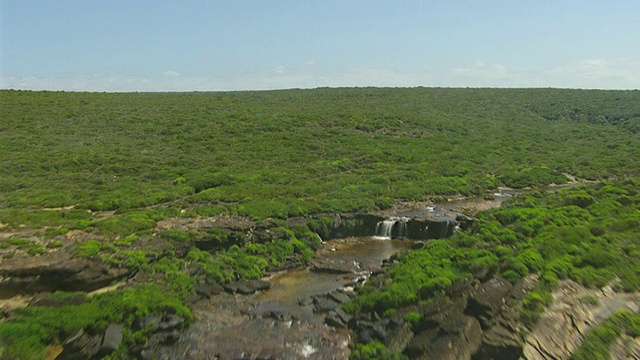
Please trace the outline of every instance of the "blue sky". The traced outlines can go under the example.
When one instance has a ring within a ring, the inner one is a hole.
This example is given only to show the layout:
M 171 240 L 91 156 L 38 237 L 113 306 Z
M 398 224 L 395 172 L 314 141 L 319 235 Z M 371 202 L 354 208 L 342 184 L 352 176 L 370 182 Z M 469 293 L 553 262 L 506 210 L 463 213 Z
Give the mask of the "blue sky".
M 270 0 L 189 1 L 169 0 L 65 0 L 49 1 L 0 0 L 0 88 L 82 91 L 182 91 L 266 89 L 353 86 L 545 87 L 637 89 L 640 84 L 640 2 L 627 0 L 597 1 L 593 0 L 533 1 L 504 0 L 398 1 L 356 0 L 292 1 Z

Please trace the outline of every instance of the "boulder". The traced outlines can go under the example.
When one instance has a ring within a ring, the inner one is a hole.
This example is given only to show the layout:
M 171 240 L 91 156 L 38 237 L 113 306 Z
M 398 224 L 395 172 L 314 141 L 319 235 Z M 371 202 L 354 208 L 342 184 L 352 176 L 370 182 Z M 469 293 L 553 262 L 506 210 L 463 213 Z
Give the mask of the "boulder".
M 109 354 L 117 350 L 120 345 L 123 338 L 123 326 L 116 324 L 110 324 L 105 331 L 102 341 L 102 344 L 99 351 L 100 356 L 104 356 Z
M 410 342 L 405 352 L 412 358 L 421 359 L 452 360 L 456 360 L 471 359 L 471 356 L 479 349 L 482 339 L 482 332 L 479 321 L 473 317 L 460 314 L 459 315 L 450 317 L 436 329 L 429 329 L 416 335 Z
M 151 333 L 162 331 L 170 331 L 183 328 L 185 324 L 185 319 L 177 315 L 170 314 L 164 315 L 155 314 L 144 318 L 139 319 L 134 323 L 136 329 L 147 329 Z
M 342 328 L 346 327 L 346 322 L 342 320 L 342 318 L 338 315 L 337 314 L 335 310 L 331 310 L 333 311 L 329 311 L 329 312 L 325 318 L 325 323 L 329 326 L 337 328 Z
M 352 299 L 351 298 L 351 297 L 344 293 L 339 291 L 333 291 L 327 294 L 327 295 L 330 299 L 335 301 L 339 303 L 340 304 L 347 302 Z
M 63 351 L 58 355 L 57 360 L 94 359 L 100 350 L 102 338 L 102 336 L 95 334 L 89 334 L 82 329 L 67 338 L 63 343 Z
M 487 329 L 491 327 L 495 320 L 495 316 L 504 305 L 512 289 L 512 285 L 506 280 L 500 277 L 494 277 L 479 286 L 469 299 L 465 313 L 473 316 L 479 319 L 483 329 Z
M 82 291 L 89 292 L 108 285 L 116 280 L 123 278 L 131 272 L 125 268 L 113 268 L 98 259 L 80 258 L 71 258 L 69 254 L 59 252 L 50 255 L 27 258 L 17 258 L 5 260 L 0 263 L 0 296 L 12 295 L 20 293 L 29 293 L 61 291 Z
M 223 291 L 223 287 L 217 284 L 201 283 L 197 283 L 194 287 L 195 292 L 199 295 L 206 298 L 211 298 L 211 296 L 217 295 L 221 293 Z
M 313 301 L 314 307 L 314 312 L 327 312 L 331 310 L 335 310 L 340 304 L 327 296 L 316 296 L 318 297 L 314 297 Z

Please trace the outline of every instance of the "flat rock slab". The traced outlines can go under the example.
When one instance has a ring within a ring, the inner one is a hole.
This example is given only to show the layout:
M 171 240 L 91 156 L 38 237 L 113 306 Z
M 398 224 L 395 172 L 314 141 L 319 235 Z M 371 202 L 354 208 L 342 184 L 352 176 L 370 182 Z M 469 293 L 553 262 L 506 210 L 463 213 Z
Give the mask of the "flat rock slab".
M 52 254 L 52 255 L 24 258 L 17 258 L 1 261 L 0 266 L 0 294 L 25 293 L 31 293 L 62 290 L 63 291 L 84 291 L 89 292 L 108 285 L 130 273 L 128 269 L 111 267 L 99 259 L 91 258 L 72 258 L 67 254 Z
M 110 324 L 105 331 L 105 333 L 102 341 L 102 345 L 100 349 L 100 354 L 109 354 L 117 350 L 123 338 L 123 326 L 116 324 Z
M 269 282 L 261 280 L 243 280 L 229 283 L 224 285 L 223 288 L 227 291 L 231 293 L 237 293 L 245 295 L 252 294 L 258 291 L 266 290 L 270 288 L 271 284 Z

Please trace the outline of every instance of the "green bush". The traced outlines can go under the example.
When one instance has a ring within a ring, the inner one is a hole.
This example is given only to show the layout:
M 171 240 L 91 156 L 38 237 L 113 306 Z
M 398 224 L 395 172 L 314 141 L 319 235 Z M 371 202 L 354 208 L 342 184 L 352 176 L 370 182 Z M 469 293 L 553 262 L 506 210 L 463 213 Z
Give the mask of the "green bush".
M 70 248 L 72 251 L 73 257 L 88 257 L 97 255 L 100 251 L 102 245 L 100 241 L 96 240 L 89 240 L 77 243 L 70 246 Z
M 184 317 L 189 321 L 194 320 L 191 312 L 172 294 L 156 286 L 143 286 L 97 295 L 88 302 L 78 305 L 67 305 L 59 308 L 51 307 L 32 306 L 16 310 L 11 321 L 0 323 L 0 350 L 3 357 L 21 359 L 44 359 L 46 345 L 65 338 L 80 329 L 87 329 L 97 331 L 105 329 L 110 323 L 118 323 L 128 327 L 132 325 L 135 319 L 153 314 L 161 314 L 172 312 Z M 131 332 L 125 331 L 125 335 L 130 336 Z

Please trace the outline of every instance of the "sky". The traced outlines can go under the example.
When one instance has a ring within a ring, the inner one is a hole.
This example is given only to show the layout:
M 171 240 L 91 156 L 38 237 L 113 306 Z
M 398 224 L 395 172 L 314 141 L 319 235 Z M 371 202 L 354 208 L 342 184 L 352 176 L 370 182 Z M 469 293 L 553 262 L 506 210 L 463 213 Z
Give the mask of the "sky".
M 87 91 L 201 91 L 333 87 L 542 87 L 616 89 L 640 89 L 640 1 L 628 0 L 423 0 L 227 0 L 29 0 L 0 0 L 0 89 Z

